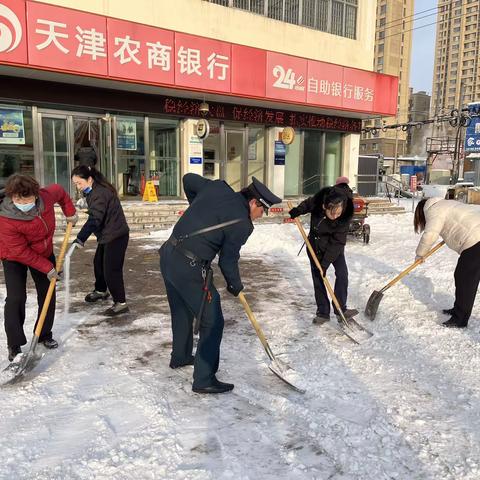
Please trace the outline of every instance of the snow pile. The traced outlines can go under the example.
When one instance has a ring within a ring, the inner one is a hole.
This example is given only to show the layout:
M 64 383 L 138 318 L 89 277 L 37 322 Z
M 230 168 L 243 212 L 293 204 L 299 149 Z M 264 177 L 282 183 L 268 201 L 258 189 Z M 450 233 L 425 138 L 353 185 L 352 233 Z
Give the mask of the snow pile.
M 162 232 L 129 248 L 126 281 L 133 314 L 113 320 L 97 315 L 103 306 L 85 307 L 80 286 L 73 287 L 72 312 L 65 321 L 57 321 L 55 331 L 61 345 L 58 351 L 48 353 L 40 364 L 35 376 L 16 386 L 0 389 L 2 408 L 0 463 L 0 478 L 71 479 L 328 479 L 459 479 L 472 480 L 480 478 L 480 417 L 478 413 L 480 390 L 480 307 L 476 305 L 468 330 L 452 331 L 438 325 L 447 318 L 438 312 L 453 305 L 453 273 L 458 255 L 444 247 L 383 296 L 375 322 L 356 317 L 376 335 L 357 347 L 329 327 L 311 324 L 315 309 L 309 264 L 304 251 L 297 257 L 302 241 L 295 224 L 257 226 L 242 252 L 241 266 L 246 296 L 276 356 L 293 367 L 308 391 L 303 395 L 287 387 L 267 368 L 268 359 L 238 300 L 224 292 L 224 281 L 217 276 L 226 322 L 218 378 L 236 383 L 233 393 L 213 397 L 191 394 L 191 368 L 173 371 L 168 368 L 171 340 L 168 305 L 158 269 L 156 250 L 170 232 Z M 347 244 L 350 285 L 349 305 L 362 311 L 369 296 L 413 262 L 419 237 L 413 233 L 411 213 L 399 216 L 368 217 L 372 232 L 369 246 L 353 240 Z M 89 261 L 84 257 L 72 258 L 72 279 L 77 279 Z M 34 294 L 29 295 L 27 318 L 29 329 L 35 312 Z M 81 288 L 88 290 L 88 278 L 80 277 Z M 0 358 L 6 358 L 6 347 L 0 344 Z M 63 306 L 63 295 L 59 293 L 59 311 Z

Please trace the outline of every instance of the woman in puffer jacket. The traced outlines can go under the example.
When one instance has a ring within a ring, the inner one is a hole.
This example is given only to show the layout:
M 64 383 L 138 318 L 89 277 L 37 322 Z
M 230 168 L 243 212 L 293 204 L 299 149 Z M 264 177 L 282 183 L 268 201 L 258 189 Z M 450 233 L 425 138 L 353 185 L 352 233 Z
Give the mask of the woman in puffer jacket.
M 440 236 L 451 249 L 457 252 L 460 256 L 458 260 L 454 275 L 455 281 L 455 302 L 453 308 L 443 310 L 444 314 L 452 316 L 442 325 L 452 328 L 466 328 L 472 311 L 480 279 L 480 206 L 464 204 L 454 200 L 444 200 L 440 198 L 421 199 L 416 208 L 414 219 L 414 227 L 416 233 L 424 232 L 416 250 L 416 260 L 421 259 L 434 245 Z
M 25 319 L 26 290 L 27 270 L 29 270 L 37 290 L 38 312 L 39 317 L 52 278 L 59 278 L 55 269 L 55 257 L 53 253 L 53 237 L 55 230 L 55 216 L 54 205 L 59 203 L 68 222 L 75 224 L 77 220 L 76 210 L 66 191 L 60 185 L 54 184 L 41 189 L 35 179 L 25 175 L 15 174 L 8 178 L 4 192 L 4 198 L 0 200 L 0 256 L 3 266 L 7 293 L 4 312 L 4 318 L 10 362 L 21 352 L 21 346 L 27 343 L 23 327 Z M 52 297 L 39 340 L 47 348 L 56 348 L 59 344 L 51 337 L 55 311 L 55 291 Z

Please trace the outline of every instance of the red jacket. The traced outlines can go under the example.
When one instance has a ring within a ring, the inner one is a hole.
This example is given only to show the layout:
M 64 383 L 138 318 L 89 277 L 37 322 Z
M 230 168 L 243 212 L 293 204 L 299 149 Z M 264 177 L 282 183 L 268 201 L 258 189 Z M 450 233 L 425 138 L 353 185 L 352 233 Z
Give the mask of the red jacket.
M 66 217 L 75 215 L 76 209 L 66 191 L 59 184 L 53 184 L 40 190 L 36 205 L 30 212 L 24 213 L 14 206 L 11 198 L 5 197 L 0 205 L 0 259 L 19 262 L 47 274 L 54 266 L 49 259 L 53 252 L 53 237 L 55 230 L 55 219 L 54 204 L 58 203 Z

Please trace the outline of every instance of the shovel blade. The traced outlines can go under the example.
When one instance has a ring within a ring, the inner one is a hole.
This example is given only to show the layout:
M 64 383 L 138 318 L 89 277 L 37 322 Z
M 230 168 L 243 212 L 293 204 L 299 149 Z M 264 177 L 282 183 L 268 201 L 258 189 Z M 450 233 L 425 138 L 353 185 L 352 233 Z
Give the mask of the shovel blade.
M 269 369 L 279 378 L 295 390 L 301 393 L 305 393 L 306 389 L 302 386 L 300 378 L 296 371 L 284 362 L 276 358 L 274 358 L 269 365 Z
M 369 319 L 373 321 L 374 320 L 378 310 L 379 306 L 380 303 L 383 297 L 383 293 L 379 291 L 374 291 L 367 302 L 365 309 L 365 314 Z
M 26 374 L 33 370 L 44 356 L 45 352 L 40 352 L 34 349 L 30 349 L 28 353 L 22 355 L 18 360 L 11 363 L 3 370 L 0 382 L 1 385 L 11 385 L 20 382 L 24 378 Z

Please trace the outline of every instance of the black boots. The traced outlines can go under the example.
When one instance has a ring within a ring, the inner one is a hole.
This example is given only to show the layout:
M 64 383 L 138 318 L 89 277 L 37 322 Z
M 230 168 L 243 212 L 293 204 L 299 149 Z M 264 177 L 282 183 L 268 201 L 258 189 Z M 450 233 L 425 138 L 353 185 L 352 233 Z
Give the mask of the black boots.
M 129 311 L 129 308 L 126 302 L 121 303 L 119 302 L 115 302 L 112 306 L 102 313 L 107 316 L 115 316 L 120 315 Z
M 54 349 L 58 347 L 58 342 L 52 338 L 44 340 L 40 341 L 42 342 L 46 349 Z
M 21 347 L 19 346 L 8 346 L 8 359 L 11 363 L 13 361 L 18 354 L 22 353 Z
M 99 300 L 106 300 L 109 296 L 109 295 L 108 291 L 104 292 L 100 292 L 95 290 L 86 295 L 85 300 L 86 302 L 91 303 L 96 302 Z
M 461 324 L 457 322 L 457 320 L 452 317 L 453 318 L 451 318 L 442 324 L 444 327 L 451 328 L 465 328 L 467 327 L 467 323 L 463 323 Z
M 317 325 L 321 325 L 329 321 L 331 316 L 317 313 L 315 317 L 313 318 L 312 323 Z
M 172 358 L 170 361 L 170 365 L 169 363 L 170 368 L 174 369 L 179 368 L 190 365 L 193 365 L 195 357 L 192 355 L 185 361 L 179 362 L 175 362 Z
M 196 393 L 207 394 L 212 394 L 225 393 L 233 390 L 234 386 L 233 384 L 225 383 L 218 380 L 215 378 L 210 386 L 202 387 L 197 387 L 193 386 L 192 391 Z
M 455 308 L 450 308 L 452 309 L 443 309 L 442 312 L 443 314 L 450 315 L 450 316 L 453 315 L 454 309 Z

